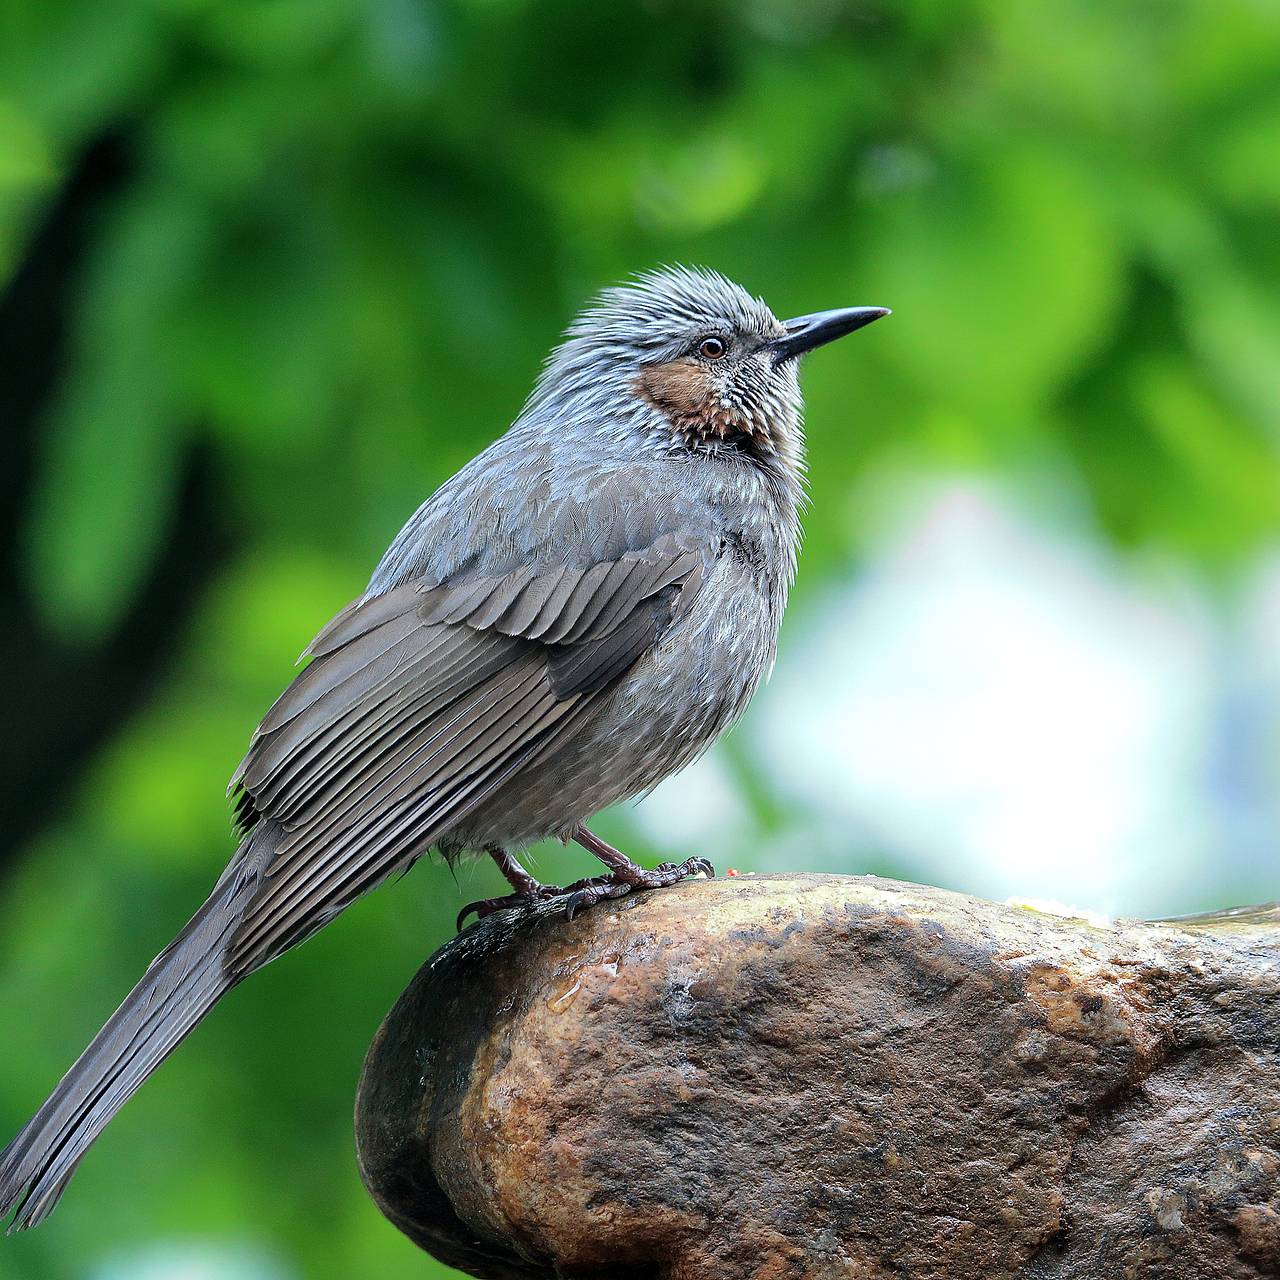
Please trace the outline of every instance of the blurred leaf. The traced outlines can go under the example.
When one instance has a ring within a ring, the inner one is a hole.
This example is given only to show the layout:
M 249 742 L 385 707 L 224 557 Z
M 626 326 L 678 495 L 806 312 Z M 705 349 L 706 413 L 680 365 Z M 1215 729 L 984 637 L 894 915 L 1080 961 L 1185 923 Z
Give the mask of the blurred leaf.
M 0 84 L 40 120 L 51 136 L 72 141 L 94 128 L 117 123 L 160 70 L 164 56 L 161 31 L 148 4 L 133 0 L 106 5 L 90 0 L 63 0 L 59 3 L 45 3 L 41 0 L 12 0 L 0 14 L 4 35 L 0 40 Z
M 58 170 L 51 141 L 34 116 L 24 112 L 11 103 L 0 100 L 0 286 L 6 281 L 20 257 L 33 215 L 38 207 L 38 196 L 55 181 Z
M 154 191 L 139 195 L 119 212 L 86 292 L 76 370 L 49 425 L 37 489 L 28 520 L 28 569 L 31 588 L 51 624 L 66 634 L 87 637 L 102 633 L 128 608 L 153 559 L 172 507 L 185 423 L 176 403 L 166 324 L 175 299 L 187 285 L 204 241 L 197 210 L 172 192 Z
M 108 628 L 129 605 L 150 564 L 171 511 L 181 442 L 173 427 L 168 398 L 154 395 L 152 386 L 125 372 L 107 371 L 77 386 L 57 417 L 44 461 L 44 483 L 36 498 L 29 531 L 31 585 L 50 623 L 66 635 L 89 638 Z
M 0 100 L 0 201 L 17 192 L 23 192 L 46 185 L 55 175 L 56 167 L 50 140 L 33 117 L 20 111 L 11 103 Z
M 1147 423 L 1183 467 L 1192 485 L 1204 493 L 1183 508 L 1183 519 L 1201 528 L 1196 541 L 1207 547 L 1225 544 L 1227 550 L 1235 553 L 1280 530 L 1280 450 L 1251 435 L 1201 388 L 1185 364 L 1166 359 L 1143 362 L 1135 371 L 1135 397 Z M 1217 519 L 1216 512 L 1228 507 L 1234 515 L 1229 523 Z
M 1275 296 L 1269 287 L 1260 288 L 1255 275 L 1246 268 L 1223 262 L 1216 271 L 1189 274 L 1184 291 L 1184 324 L 1192 346 L 1201 351 L 1222 382 L 1256 418 L 1270 429 L 1273 439 L 1280 441 L 1280 397 L 1277 393 L 1276 351 L 1280 349 L 1280 311 L 1275 306 Z
M 350 0 L 244 0 L 240 4 L 206 4 L 199 25 L 203 36 L 219 53 L 273 72 L 313 60 L 327 52 L 353 23 L 357 6 Z
M 742 215 L 758 197 L 768 176 L 764 157 L 742 137 L 723 132 L 685 141 L 642 169 L 636 179 L 636 202 L 641 219 L 662 231 L 699 231 Z
M 911 377 L 948 402 L 964 404 L 999 429 L 1015 422 L 1024 430 L 1032 414 L 1105 339 L 1116 305 L 1120 261 L 1098 197 L 1076 166 L 1023 147 L 985 158 L 978 166 L 951 160 L 927 186 L 883 203 L 866 244 L 862 288 L 895 309 L 889 349 Z
M 1276 163 L 1277 140 L 1280 136 L 1280 97 L 1273 97 L 1259 105 L 1251 107 L 1226 121 L 1222 129 L 1212 132 L 1204 159 L 1206 167 L 1225 198 L 1235 204 L 1273 210 L 1280 202 L 1280 164 Z

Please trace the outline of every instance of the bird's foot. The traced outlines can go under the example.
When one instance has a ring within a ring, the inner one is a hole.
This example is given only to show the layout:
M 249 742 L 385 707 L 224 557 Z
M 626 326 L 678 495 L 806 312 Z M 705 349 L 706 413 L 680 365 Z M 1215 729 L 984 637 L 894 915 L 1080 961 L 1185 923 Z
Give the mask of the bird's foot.
M 536 881 L 532 881 L 527 885 L 509 895 L 475 901 L 464 906 L 457 917 L 456 928 L 460 932 L 468 917 L 473 913 L 478 921 L 499 911 L 516 908 L 530 908 L 542 902 L 561 897 L 574 891 L 576 885 L 565 887 L 542 884 Z
M 714 878 L 714 867 L 708 859 L 693 856 L 680 864 L 665 862 L 652 869 L 647 869 L 630 862 L 601 875 L 580 880 L 566 886 L 547 885 L 533 881 L 512 894 L 471 902 L 463 908 L 457 918 L 456 927 L 460 931 L 469 916 L 474 915 L 478 921 L 501 910 L 531 908 L 543 902 L 563 899 L 567 918 L 572 919 L 582 909 L 603 900 L 621 897 L 632 892 L 665 887 L 696 875 Z
M 635 891 L 665 887 L 695 875 L 703 875 L 714 879 L 714 868 L 708 859 L 693 856 L 678 864 L 668 862 L 651 869 L 646 869 L 628 861 L 625 866 L 616 867 L 607 874 L 566 887 L 565 915 L 571 920 L 580 910 L 602 900 L 621 897 Z
M 560 897 L 579 888 L 578 884 L 563 887 L 542 884 L 527 871 L 514 856 L 499 846 L 487 846 L 487 851 L 514 891 L 509 895 L 475 901 L 462 908 L 456 920 L 456 929 L 460 932 L 468 916 L 473 914 L 480 920 L 501 910 L 533 907 L 541 902 Z
M 536 880 L 509 854 L 496 846 L 488 850 L 514 890 L 510 895 L 480 900 L 467 904 L 457 916 L 456 927 L 460 932 L 469 915 L 480 920 L 501 910 L 530 908 L 547 901 L 564 899 L 566 916 L 571 919 L 582 909 L 604 899 L 617 898 L 635 891 L 665 887 L 695 875 L 715 876 L 714 867 L 708 859 L 694 856 L 680 863 L 665 862 L 650 870 L 638 865 L 584 828 L 579 826 L 571 837 L 594 854 L 609 868 L 605 874 L 576 881 L 566 886 L 545 885 Z

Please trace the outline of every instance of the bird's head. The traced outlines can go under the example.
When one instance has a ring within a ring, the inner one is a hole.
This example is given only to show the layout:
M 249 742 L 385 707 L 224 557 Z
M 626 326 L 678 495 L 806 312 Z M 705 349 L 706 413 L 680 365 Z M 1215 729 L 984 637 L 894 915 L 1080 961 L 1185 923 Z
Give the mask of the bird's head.
M 556 403 L 607 431 L 621 405 L 661 447 L 714 452 L 734 450 L 798 465 L 802 451 L 798 367 L 801 355 L 889 314 L 884 307 L 854 307 L 779 321 L 766 304 L 720 274 L 677 266 L 649 273 L 630 284 L 607 290 L 573 322 L 565 341 L 551 357 L 530 408 Z

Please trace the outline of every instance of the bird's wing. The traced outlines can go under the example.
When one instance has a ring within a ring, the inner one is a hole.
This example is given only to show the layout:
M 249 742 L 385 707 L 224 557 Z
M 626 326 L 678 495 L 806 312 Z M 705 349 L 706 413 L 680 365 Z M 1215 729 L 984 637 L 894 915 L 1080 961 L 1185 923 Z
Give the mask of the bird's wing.
M 276 823 L 280 835 L 230 949 L 233 971 L 245 972 L 300 941 L 368 889 L 402 868 L 459 824 L 487 795 L 567 735 L 587 707 L 642 655 L 690 605 L 717 551 L 703 536 L 665 532 L 647 546 L 598 563 L 541 571 L 528 566 L 497 576 L 474 575 L 435 585 L 408 583 L 345 608 L 317 637 L 308 651 L 312 659 L 265 716 L 233 781 L 243 821 Z

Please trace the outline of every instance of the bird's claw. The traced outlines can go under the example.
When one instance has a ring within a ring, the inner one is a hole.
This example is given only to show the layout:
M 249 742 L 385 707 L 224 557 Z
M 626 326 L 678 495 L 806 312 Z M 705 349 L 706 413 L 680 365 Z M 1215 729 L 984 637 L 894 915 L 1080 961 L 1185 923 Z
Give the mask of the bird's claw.
M 519 891 L 505 896 L 474 901 L 463 907 L 456 919 L 456 931 L 461 931 L 468 916 L 474 913 L 477 921 L 502 910 L 532 907 L 540 902 L 563 895 L 567 891 L 557 886 L 539 884 L 535 888 Z
M 528 908 L 553 899 L 563 899 L 566 917 L 572 920 L 580 910 L 602 900 L 622 897 L 634 891 L 665 887 L 695 875 L 715 878 L 713 864 L 706 858 L 692 857 L 681 863 L 665 862 L 650 870 L 631 864 L 598 876 L 577 881 L 564 887 L 536 884 L 505 896 L 479 900 L 465 905 L 457 916 L 456 929 L 461 932 L 468 917 L 474 914 L 478 921 L 501 910 Z
M 626 882 L 612 880 L 612 877 L 603 876 L 596 879 L 607 882 L 577 890 L 568 895 L 565 902 L 565 919 L 572 920 L 581 909 L 603 899 L 620 897 L 630 893 L 634 886 Z
M 665 887 L 695 875 L 715 876 L 714 866 L 707 858 L 692 857 L 679 864 L 666 862 L 650 870 L 633 865 L 615 870 L 580 886 L 571 886 L 565 905 L 566 917 L 571 920 L 582 909 L 602 900 L 624 896 L 634 891 Z
M 692 857 L 679 864 L 668 862 L 661 863 L 654 870 L 658 872 L 678 872 L 677 880 L 687 878 L 696 874 L 701 874 L 711 879 L 715 878 L 715 869 L 710 860 L 702 857 Z
M 467 904 L 459 913 L 456 922 L 456 930 L 460 932 L 468 916 L 474 914 L 478 921 L 501 910 L 531 908 L 543 902 L 564 898 L 571 899 L 579 892 L 607 882 L 612 878 L 608 874 L 576 881 L 564 887 L 533 882 L 528 886 L 505 896 L 480 900 Z

